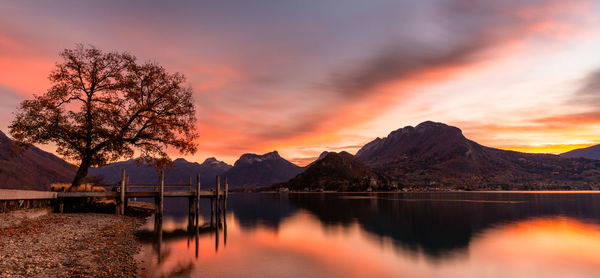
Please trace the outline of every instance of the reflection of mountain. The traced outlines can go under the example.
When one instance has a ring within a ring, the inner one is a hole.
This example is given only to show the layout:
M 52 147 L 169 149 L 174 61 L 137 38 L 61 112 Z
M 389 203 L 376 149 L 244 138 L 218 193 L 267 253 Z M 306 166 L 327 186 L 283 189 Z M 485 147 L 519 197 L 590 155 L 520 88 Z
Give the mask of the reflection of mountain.
M 347 195 L 347 199 L 340 195 L 326 194 L 319 195 L 309 194 L 290 194 L 290 203 L 299 208 L 308 210 L 321 220 L 326 225 L 341 225 L 345 226 L 357 220 L 363 229 L 375 235 L 394 239 L 398 245 L 411 250 L 423 250 L 427 255 L 440 256 L 447 252 L 466 248 L 474 236 L 495 225 L 535 217 L 554 215 L 600 220 L 600 195 L 530 194 L 426 193 L 421 194 L 387 194 L 375 195 L 371 198 L 356 198 L 361 195 Z
M 294 214 L 297 210 L 288 200 L 288 194 L 231 194 L 227 206 L 228 204 L 227 212 L 233 212 L 236 218 L 242 227 L 251 228 L 258 225 L 262 225 L 276 229 L 278 229 L 281 222 L 286 218 Z
M 300 210 L 306 210 L 319 219 L 325 227 L 346 226 L 358 223 L 363 230 L 378 237 L 393 239 L 396 246 L 417 252 L 421 250 L 430 256 L 440 257 L 449 252 L 462 250 L 468 246 L 474 237 L 497 225 L 538 217 L 561 216 L 600 223 L 600 194 L 512 193 L 425 193 L 355 194 L 312 193 L 300 194 L 273 194 L 238 193 L 230 195 L 227 212 L 232 213 L 242 228 L 251 230 L 260 225 L 277 230 L 285 219 L 292 216 Z M 185 204 L 167 204 L 166 212 L 177 212 L 182 217 L 186 217 Z M 205 217 L 210 215 L 208 203 L 201 203 L 201 212 Z

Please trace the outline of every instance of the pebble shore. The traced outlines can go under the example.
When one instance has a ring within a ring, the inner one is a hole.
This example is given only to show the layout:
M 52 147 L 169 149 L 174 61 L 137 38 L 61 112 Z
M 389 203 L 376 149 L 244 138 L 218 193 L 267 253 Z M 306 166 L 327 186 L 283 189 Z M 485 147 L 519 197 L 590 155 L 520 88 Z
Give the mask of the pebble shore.
M 118 216 L 107 214 L 81 213 L 69 214 L 61 214 L 49 213 L 38 210 L 28 210 L 5 213 L 0 213 L 0 277 L 137 277 L 137 263 L 133 257 L 140 251 L 140 243 L 136 240 L 135 232 L 145 221 L 141 217 Z

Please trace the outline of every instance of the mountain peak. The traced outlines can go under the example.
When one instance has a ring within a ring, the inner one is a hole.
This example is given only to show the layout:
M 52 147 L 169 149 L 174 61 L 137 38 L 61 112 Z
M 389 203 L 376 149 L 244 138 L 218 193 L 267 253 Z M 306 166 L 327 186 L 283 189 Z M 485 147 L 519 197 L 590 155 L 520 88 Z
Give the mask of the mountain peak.
M 369 163 L 377 163 L 385 161 L 393 161 L 403 157 L 409 157 L 430 158 L 435 159 L 440 156 L 458 152 L 468 153 L 468 151 L 472 146 L 472 142 L 464 137 L 461 130 L 459 128 L 447 125 L 442 123 L 430 121 L 425 121 L 415 127 L 409 126 L 392 131 L 387 137 L 375 139 L 367 144 L 356 153 L 356 156 L 363 161 Z
M 318 160 L 320 160 L 327 156 L 327 155 L 329 152 L 327 151 L 323 151 L 319 156 L 317 159 Z
M 11 143 L 14 141 L 8 137 L 4 132 L 0 130 L 0 143 Z
M 235 163 L 233 167 L 224 174 L 229 178 L 231 188 L 240 187 L 262 186 L 285 181 L 295 176 L 303 170 L 304 168 L 298 166 L 281 157 L 277 151 L 273 151 L 271 152 L 260 155 L 249 153 L 242 155 Z
M 206 159 L 205 160 L 202 164 L 213 164 L 221 162 L 219 161 L 214 157 L 210 157 Z
M 443 123 L 430 121 L 426 121 L 417 125 L 414 129 L 419 132 L 422 132 L 430 130 L 434 130 L 438 131 L 445 130 L 452 130 L 459 133 L 463 133 L 462 132 L 459 128 L 452 126 L 447 125 Z
M 251 164 L 259 162 L 261 162 L 269 160 L 283 160 L 283 159 L 276 150 L 268 153 L 261 155 L 250 153 L 243 154 L 235 163 L 235 165 L 238 165 L 238 163 L 245 164 Z
M 334 152 L 328 152 L 325 157 L 315 162 L 306 170 L 283 185 L 295 190 L 302 190 L 305 188 L 312 190 L 318 189 L 344 191 L 350 191 L 365 190 L 371 186 L 384 186 L 385 182 L 380 177 L 373 169 L 366 165 L 348 152 L 343 151 L 338 153 Z
M 281 157 L 278 152 L 279 151 L 274 150 L 274 151 L 267 153 L 263 155 L 262 156 L 266 158 L 273 159 L 281 158 Z

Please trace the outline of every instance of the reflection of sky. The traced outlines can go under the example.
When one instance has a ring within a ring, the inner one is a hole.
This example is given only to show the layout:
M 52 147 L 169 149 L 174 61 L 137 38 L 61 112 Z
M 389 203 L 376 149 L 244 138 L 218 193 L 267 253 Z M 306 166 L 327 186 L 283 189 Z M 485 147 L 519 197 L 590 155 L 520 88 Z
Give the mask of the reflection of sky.
M 459 252 L 449 252 L 441 257 L 430 257 L 419 251 L 397 248 L 387 239 L 375 238 L 361 229 L 358 223 L 348 226 L 323 226 L 320 221 L 309 214 L 300 212 L 284 220 L 277 231 L 261 225 L 248 230 L 240 227 L 235 216 L 230 214 L 227 223 L 227 245 L 223 246 L 223 230 L 217 239 L 216 234 L 201 234 L 198 240 L 198 258 L 195 257 L 195 239 L 182 239 L 166 240 L 162 247 L 163 259 L 159 265 L 151 244 L 145 245 L 140 256 L 144 262 L 144 275 L 152 276 L 171 275 L 175 273 L 189 273 L 193 277 L 207 276 L 212 277 L 595 277 L 600 269 L 600 227 L 568 218 L 556 217 L 539 218 L 495 226 L 480 233 L 469 245 L 467 250 Z M 219 240 L 220 248 L 215 252 L 215 240 Z
M 184 1 L 177 4 L 155 1 L 104 1 L 95 3 L 75 1 L 29 2 L 5 2 L 0 5 L 0 127 L 4 132 L 18 101 L 48 88 L 47 76 L 62 49 L 79 42 L 92 44 L 103 49 L 129 51 L 143 60 L 155 60 L 171 70 L 183 72 L 194 89 L 198 111 L 201 152 L 189 160 L 200 161 L 209 156 L 216 156 L 231 163 L 244 152 L 264 153 L 278 148 L 282 156 L 304 164 L 325 149 L 356 151 L 357 146 L 405 125 L 415 125 L 428 119 L 460 126 L 467 136 L 486 145 L 523 150 L 559 152 L 570 148 L 597 143 L 600 117 L 598 92 L 582 92 L 581 88 L 596 79 L 587 77 L 599 67 L 598 4 L 590 0 L 464 1 L 460 0 L 410 1 L 261 1 Z

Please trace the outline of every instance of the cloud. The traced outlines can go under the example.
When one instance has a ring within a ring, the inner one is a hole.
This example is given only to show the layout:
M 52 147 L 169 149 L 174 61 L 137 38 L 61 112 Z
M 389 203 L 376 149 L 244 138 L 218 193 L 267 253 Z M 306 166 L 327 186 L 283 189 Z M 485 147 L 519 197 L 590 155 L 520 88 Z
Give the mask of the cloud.
M 600 69 L 598 69 L 586 75 L 586 77 L 582 79 L 581 86 L 576 92 L 572 101 L 580 106 L 582 104 L 590 106 L 594 106 L 600 111 L 600 107 L 597 105 L 600 105 Z
M 385 21 L 393 27 L 356 53 L 336 60 L 311 61 L 311 57 L 323 55 L 316 49 L 295 48 L 291 49 L 270 46 L 271 54 L 253 53 L 250 60 L 230 60 L 216 67 L 230 69 L 226 71 L 211 71 L 207 79 L 199 79 L 195 72 L 190 74 L 199 80 L 196 88 L 209 88 L 199 93 L 201 148 L 232 155 L 248 151 L 258 152 L 302 146 L 325 146 L 349 140 L 350 131 L 368 123 L 392 108 L 403 104 L 405 99 L 418 92 L 420 88 L 479 70 L 491 62 L 512 54 L 515 45 L 526 45 L 528 41 L 538 39 L 559 40 L 579 31 L 581 14 L 588 1 L 491 1 L 479 2 L 456 0 L 434 2 L 424 8 L 420 16 L 409 15 L 411 6 L 396 7 L 406 17 Z M 318 40 L 314 43 L 321 48 L 331 42 Z M 355 45 L 337 45 L 340 52 Z M 381 30 L 357 29 L 375 34 Z M 299 37 L 295 40 L 315 39 L 310 37 Z M 356 37 L 370 37 L 357 32 Z M 308 74 L 314 70 L 319 74 Z M 363 141 L 349 141 L 353 144 Z M 342 29 L 351 29 L 353 25 Z
M 195 91 L 201 152 L 233 157 L 244 152 L 263 152 L 275 149 L 315 146 L 315 154 L 302 154 L 309 158 L 319 154 L 319 147 L 365 143 L 365 139 L 353 138 L 356 129 L 369 123 L 392 108 L 405 103 L 405 99 L 418 93 L 421 88 L 479 70 L 490 62 L 512 54 L 513 47 L 537 39 L 562 40 L 581 30 L 580 25 L 591 2 L 585 0 L 563 1 L 556 0 L 492 1 L 445 0 L 429 1 L 374 1 L 355 1 L 342 7 L 337 1 L 307 1 L 300 5 L 284 1 L 243 5 L 232 5 L 225 3 L 181 4 L 167 7 L 159 2 L 136 5 L 136 9 L 121 9 L 121 2 L 106 2 L 99 6 L 93 20 L 82 20 L 82 11 L 90 8 L 86 4 L 76 5 L 58 2 L 43 8 L 47 11 L 31 22 L 24 20 L 8 29 L 25 31 L 20 33 L 0 28 L 0 85 L 28 95 L 47 87 L 46 78 L 63 44 L 100 42 L 98 47 L 110 50 L 130 51 L 142 59 L 153 59 L 171 71 L 184 72 Z M 57 37 L 49 41 L 35 31 L 40 23 L 52 29 L 58 17 L 60 21 L 52 34 Z M 16 22 L 21 13 L 3 14 L 3 18 Z M 74 27 L 75 31 L 66 32 L 65 26 Z M 58 48 L 48 55 L 47 47 Z M 150 13 L 156 20 L 148 21 Z

